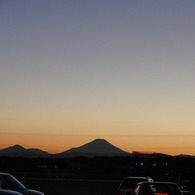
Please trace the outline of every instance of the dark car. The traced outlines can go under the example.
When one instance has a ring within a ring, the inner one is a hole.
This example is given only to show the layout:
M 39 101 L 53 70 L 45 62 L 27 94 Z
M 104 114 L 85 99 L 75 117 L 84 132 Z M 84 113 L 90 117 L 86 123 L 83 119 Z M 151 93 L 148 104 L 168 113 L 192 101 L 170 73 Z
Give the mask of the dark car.
M 29 189 L 28 189 L 13 176 L 11 174 L 5 173 L 0 173 L 0 195 L 2 194 L 2 195 L 6 194 L 5 195 L 11 194 L 16 195 L 44 195 L 44 193 L 35 190 Z
M 179 187 L 176 183 L 170 182 L 142 182 L 137 184 L 132 194 L 133 195 L 182 195 L 182 193 Z
M 21 193 L 14 191 L 10 190 L 6 190 L 0 189 L 0 195 L 23 195 Z
M 146 181 L 151 182 L 153 182 L 153 179 L 151 177 L 147 176 L 148 177 L 126 177 L 120 184 L 117 190 L 117 195 L 127 195 L 131 194 L 132 191 L 135 187 L 137 183 Z

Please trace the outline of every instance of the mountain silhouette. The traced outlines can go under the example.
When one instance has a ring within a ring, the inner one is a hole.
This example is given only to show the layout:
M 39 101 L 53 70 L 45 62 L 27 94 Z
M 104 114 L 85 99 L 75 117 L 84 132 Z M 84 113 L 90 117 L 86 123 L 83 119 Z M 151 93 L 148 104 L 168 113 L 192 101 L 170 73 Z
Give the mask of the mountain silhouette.
M 56 154 L 50 154 L 44 151 L 37 149 L 32 148 L 30 149 L 26 149 L 20 145 L 16 145 L 3 149 L 0 150 L 0 156 L 17 157 L 35 158 L 40 157 L 62 158 L 77 157 L 82 156 L 86 157 L 105 156 L 131 156 L 131 154 L 120 149 L 116 147 L 104 139 L 96 139 L 93 141 L 76 148 L 73 148 L 64 152 Z
M 62 153 L 57 154 L 54 156 L 63 157 L 69 157 L 84 156 L 88 157 L 103 156 L 131 156 L 131 154 L 120 149 L 110 143 L 104 139 L 96 139 L 93 141 L 76 148 L 73 148 L 69 150 Z
M 32 148 L 28 149 L 26 149 L 23 147 L 19 145 L 16 145 L 0 150 L 0 156 L 13 157 L 26 157 L 31 158 L 42 157 L 46 157 L 50 155 L 47 152 L 37 149 Z
M 150 154 L 143 154 L 138 152 L 138 154 L 132 154 L 122 150 L 115 146 L 110 143 L 104 139 L 96 139 L 92 141 L 79 147 L 68 150 L 61 153 L 53 154 L 49 154 L 48 152 L 42 151 L 43 150 L 33 148 L 27 149 L 19 145 L 15 145 L 4 149 L 0 149 L 0 157 L 15 157 L 36 158 L 63 158 L 84 157 L 90 157 L 105 156 L 110 157 L 115 156 L 122 157 L 127 156 L 138 157 L 151 157 L 151 158 L 163 156 L 167 156 L 168 155 L 158 153 Z M 180 155 L 182 156 L 191 157 L 193 156 L 186 155 Z

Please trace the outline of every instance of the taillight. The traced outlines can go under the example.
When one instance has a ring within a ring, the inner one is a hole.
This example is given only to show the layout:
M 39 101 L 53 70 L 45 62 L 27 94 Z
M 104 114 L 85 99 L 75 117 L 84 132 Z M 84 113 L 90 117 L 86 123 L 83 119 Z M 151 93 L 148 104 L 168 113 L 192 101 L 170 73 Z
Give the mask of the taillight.
M 168 193 L 152 193 L 155 195 L 168 195 Z

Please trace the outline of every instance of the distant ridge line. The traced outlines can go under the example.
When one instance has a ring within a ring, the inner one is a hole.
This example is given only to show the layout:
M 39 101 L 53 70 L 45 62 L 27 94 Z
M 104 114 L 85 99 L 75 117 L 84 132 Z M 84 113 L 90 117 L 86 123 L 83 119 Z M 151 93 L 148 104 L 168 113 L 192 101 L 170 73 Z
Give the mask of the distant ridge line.
M 83 156 L 87 157 L 104 156 L 131 156 L 131 153 L 126 152 L 113 145 L 104 139 L 96 139 L 79 147 L 70 149 L 66 151 L 60 153 L 54 154 L 49 154 L 48 152 L 42 151 L 43 150 L 33 148 L 27 149 L 17 144 L 13 146 L 6 148 L 0 150 L 0 156 L 19 157 L 26 157 L 30 158 L 39 157 L 54 157 L 59 158 L 74 157 Z
M 96 139 L 92 141 L 81 146 L 74 148 L 72 148 L 63 152 L 54 154 L 51 154 L 45 151 L 39 150 L 41 149 L 31 148 L 27 149 L 17 144 L 13 146 L 2 149 L 0 149 L 0 157 L 15 157 L 36 158 L 64 158 L 83 157 L 98 157 L 102 156 L 111 157 L 115 156 L 120 157 L 142 157 L 146 158 L 151 157 L 157 157 L 172 156 L 160 153 L 147 153 L 135 152 L 131 153 L 124 151 L 108 142 L 107 140 L 103 139 Z M 194 156 L 193 156 L 181 154 L 177 157 L 194 158 Z

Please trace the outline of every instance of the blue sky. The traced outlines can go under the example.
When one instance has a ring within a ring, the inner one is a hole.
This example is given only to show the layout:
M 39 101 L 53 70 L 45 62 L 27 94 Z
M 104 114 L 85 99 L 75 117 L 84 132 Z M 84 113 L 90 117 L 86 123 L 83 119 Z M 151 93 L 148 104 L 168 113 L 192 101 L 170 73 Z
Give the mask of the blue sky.
M 127 1 L 105 0 L 92 1 L 88 0 L 79 1 L 25 0 L 0 0 L 0 32 L 1 36 L 0 57 L 0 82 L 1 96 L 0 130 L 2 137 L 7 133 L 13 135 L 18 134 L 18 139 L 2 144 L 2 146 L 10 145 L 15 142 L 29 146 L 41 146 L 41 143 L 29 142 L 28 134 L 37 137 L 43 134 L 52 136 L 55 128 L 56 135 L 64 135 L 62 142 L 67 139 L 66 135 L 79 136 L 75 141 L 75 143 L 80 144 L 97 137 L 105 138 L 113 143 L 129 150 L 143 148 L 147 149 L 148 143 L 142 146 L 134 142 L 132 147 L 128 145 L 129 141 L 125 137 L 142 134 L 146 136 L 161 135 L 171 136 L 169 149 L 173 144 L 180 146 L 183 141 L 171 140 L 174 135 L 193 135 L 194 127 L 195 103 L 194 80 L 195 42 L 194 36 L 195 32 L 195 2 L 180 0 L 131 0 Z M 62 149 L 64 144 L 58 144 L 57 137 L 55 143 L 48 139 L 45 147 L 51 145 Z M 194 140 L 185 139 L 183 144 L 188 143 L 187 147 L 195 148 Z M 150 141 L 152 150 L 158 147 L 156 142 Z M 74 141 L 66 147 L 74 146 Z M 120 134 L 125 138 L 117 139 Z M 25 142 L 22 136 L 26 132 Z M 86 138 L 80 139 L 83 134 Z

